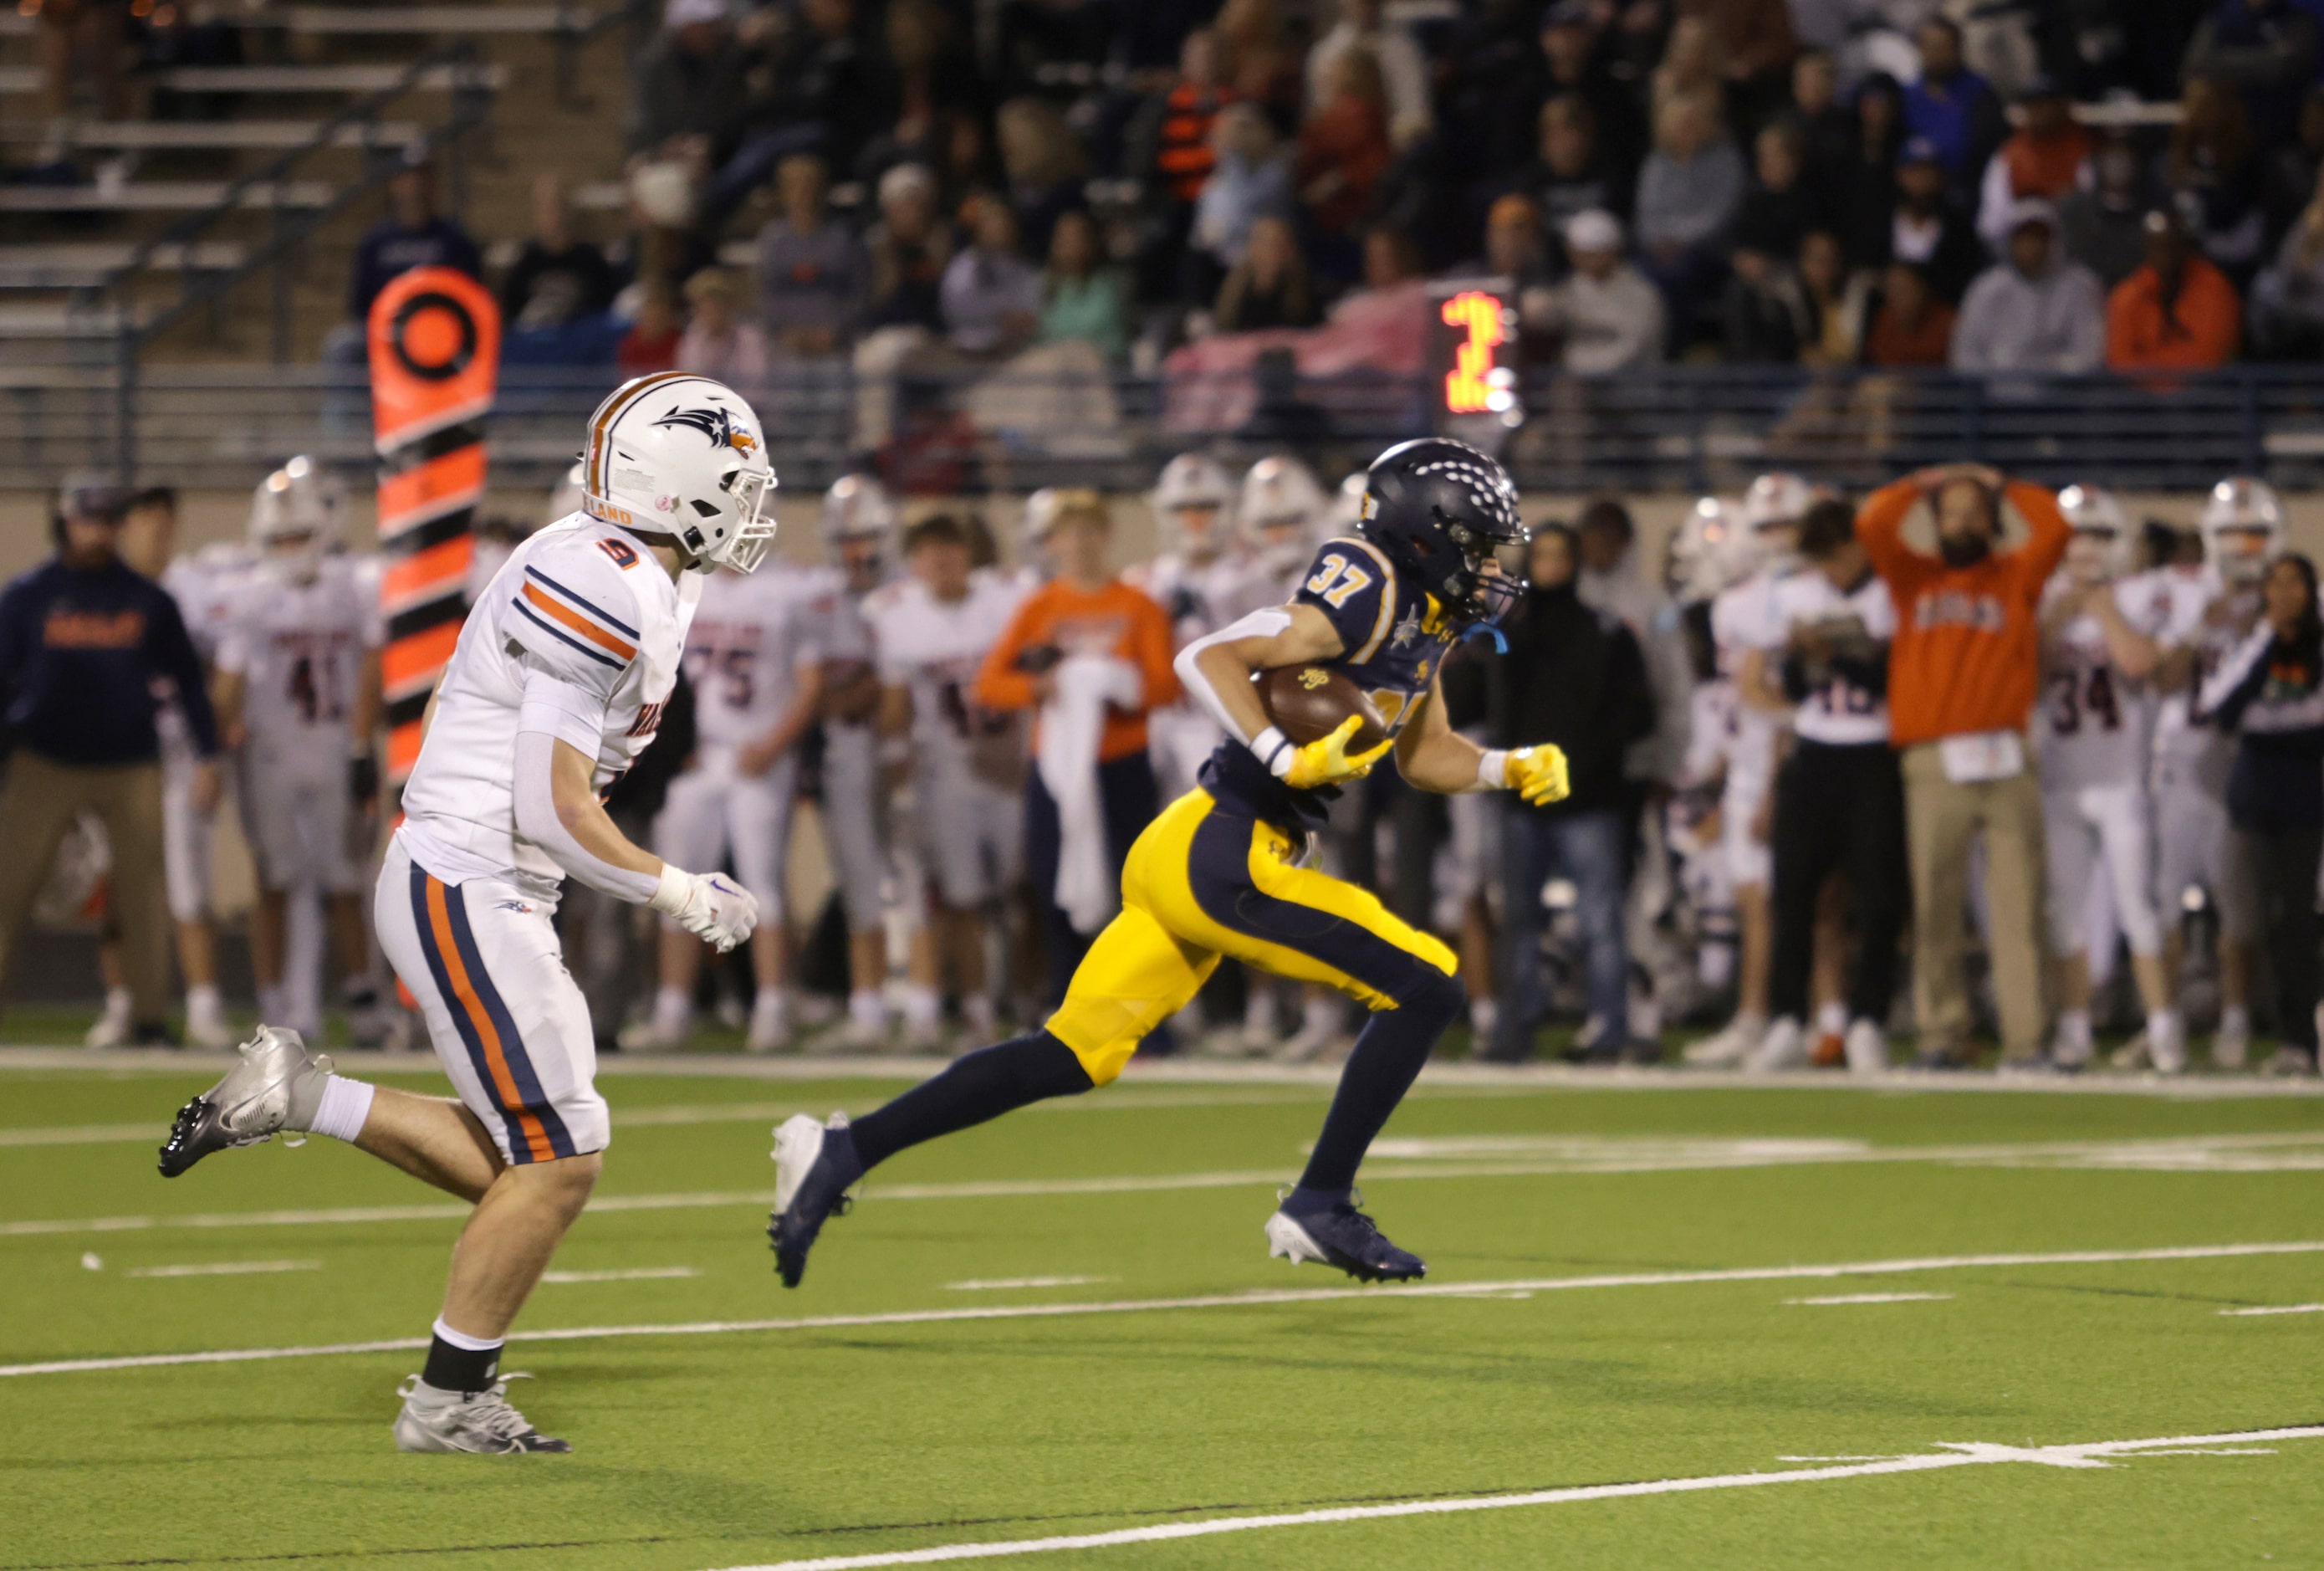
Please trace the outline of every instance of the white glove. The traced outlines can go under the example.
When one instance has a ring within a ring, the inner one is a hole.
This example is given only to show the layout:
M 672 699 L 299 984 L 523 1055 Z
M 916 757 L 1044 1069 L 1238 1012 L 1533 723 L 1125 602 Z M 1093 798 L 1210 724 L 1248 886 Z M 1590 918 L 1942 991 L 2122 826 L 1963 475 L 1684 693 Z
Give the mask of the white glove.
M 720 874 L 694 874 L 665 863 L 657 892 L 649 903 L 650 908 L 671 917 L 686 930 L 724 954 L 748 939 L 758 923 L 758 905 L 754 897 Z

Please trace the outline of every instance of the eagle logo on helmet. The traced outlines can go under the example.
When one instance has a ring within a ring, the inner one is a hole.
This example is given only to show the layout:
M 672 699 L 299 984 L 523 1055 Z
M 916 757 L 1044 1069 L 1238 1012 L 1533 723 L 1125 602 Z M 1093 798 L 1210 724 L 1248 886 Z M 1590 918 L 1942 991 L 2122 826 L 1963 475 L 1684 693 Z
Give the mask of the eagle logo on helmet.
M 653 424 L 657 427 L 685 427 L 700 430 L 714 447 L 729 447 L 747 454 L 757 446 L 756 439 L 748 430 L 736 426 L 729 411 L 717 407 L 674 408 Z

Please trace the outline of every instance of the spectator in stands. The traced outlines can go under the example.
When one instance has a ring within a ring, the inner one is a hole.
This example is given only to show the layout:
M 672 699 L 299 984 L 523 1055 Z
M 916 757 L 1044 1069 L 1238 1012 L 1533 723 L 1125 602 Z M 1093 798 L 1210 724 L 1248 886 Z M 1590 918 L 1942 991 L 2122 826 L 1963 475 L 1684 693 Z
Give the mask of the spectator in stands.
M 816 152 L 829 170 L 849 171 L 883 123 L 874 73 L 859 40 L 856 0 L 799 0 L 791 25 L 777 27 L 773 8 L 756 9 L 741 25 L 743 44 L 764 43 L 751 75 L 752 90 L 741 116 L 740 143 L 709 184 L 705 196 L 705 222 L 715 228 L 789 155 Z
M 1889 257 L 1893 249 L 1892 216 L 1899 202 L 1898 169 L 1905 141 L 1902 123 L 1902 89 L 1892 77 L 1874 72 L 1859 85 L 1851 112 L 1854 132 L 1843 161 L 1821 175 L 1824 206 L 1843 224 L 1842 239 L 1853 265 L 1878 266 Z
M 731 384 L 749 396 L 757 396 L 767 385 L 770 357 L 766 337 L 756 323 L 742 319 L 742 284 L 733 273 L 719 268 L 705 268 L 687 280 L 683 289 L 691 308 L 689 319 L 673 356 L 673 368 L 707 376 Z
M 67 120 L 71 111 L 76 64 L 94 77 L 98 106 L 106 121 L 131 119 L 131 97 L 123 54 L 130 8 L 109 0 L 48 0 L 23 14 L 35 16 L 45 112 L 51 124 Z
M 201 662 L 171 595 L 124 564 L 117 551 L 133 493 L 97 476 L 81 476 L 62 486 L 52 518 L 57 554 L 0 592 L 0 744 L 9 762 L 0 793 L 0 982 L 60 843 L 79 815 L 91 812 L 103 821 L 111 850 L 111 908 L 120 927 L 134 1042 L 166 1042 L 171 925 L 163 877 L 162 799 L 153 691 L 157 683 L 172 684 L 199 759 L 194 780 L 194 807 L 204 817 L 216 809 L 219 792 L 217 732 Z
M 1964 191 L 1977 179 L 2006 133 L 2006 124 L 2001 104 L 1987 81 L 1966 67 L 1960 26 L 1941 14 L 1923 21 L 1917 34 L 1922 67 L 1922 77 L 1904 91 L 1903 109 L 1906 134 L 1931 141 L 1949 180 Z
M 1724 357 L 1738 364 L 1789 364 L 1797 360 L 1813 331 L 1810 307 L 1801 280 L 1785 257 L 1752 247 L 1741 247 L 1730 256 L 1731 273 L 1723 291 L 1720 306 Z
M 1010 203 L 1017 215 L 1022 244 L 1035 254 L 1047 254 L 1055 224 L 1063 213 L 1084 206 L 1084 186 L 1089 173 L 1086 154 L 1056 106 L 1047 99 L 1029 97 L 1012 99 L 1001 105 L 996 118 L 996 134 Z
M 1650 137 L 1647 121 L 1634 87 L 1617 78 L 1598 46 L 1598 22 L 1587 0 L 1557 0 L 1544 15 L 1539 41 L 1545 72 L 1545 97 L 1576 96 L 1591 109 L 1595 144 L 1618 183 L 1629 184 L 1647 151 Z
M 2262 184 L 2261 203 L 2266 227 L 2266 243 L 2272 253 L 2310 199 L 2319 174 L 2324 172 L 2324 86 L 2311 89 L 2302 99 L 2293 134 L 2275 146 L 2266 158 Z
M 447 266 L 474 277 L 481 277 L 481 255 L 474 241 L 458 223 L 437 212 L 432 171 L 425 161 L 413 161 L 398 170 L 389 182 L 390 214 L 364 232 L 356 245 L 350 281 L 349 310 L 355 324 L 366 322 L 373 301 L 392 280 L 405 272 L 423 266 Z
M 1629 174 L 1599 147 L 1596 116 L 1583 97 L 1569 93 L 1552 97 L 1543 106 L 1539 116 L 1537 159 L 1519 176 L 1517 189 L 1532 198 L 1543 214 L 1549 236 L 1554 240 L 1566 222 L 1584 211 L 1601 210 L 1623 218 L 1630 211 L 1632 193 Z
M 1561 364 L 1569 373 L 1603 374 L 1657 363 L 1664 355 L 1667 317 L 1662 295 L 1640 272 L 1624 260 L 1622 225 L 1611 214 L 1593 210 L 1569 220 L 1563 236 L 1572 272 L 1551 291 L 1546 327 L 1558 337 Z
M 2163 184 L 2174 194 L 2193 197 L 2201 206 L 2196 234 L 2202 251 L 2233 278 L 2244 280 L 2258 266 L 2264 252 L 2264 219 L 2260 208 L 2261 167 L 2255 152 L 2249 119 L 2241 99 L 2220 83 L 2207 78 L 2190 81 L 2159 169 Z
M 1393 152 L 1388 141 L 1382 75 L 1377 60 L 1362 49 L 1347 49 L 1335 55 L 1323 91 L 1302 125 L 1295 170 L 1299 194 L 1320 236 L 1345 244 L 1358 222 L 1370 211 L 1376 186 L 1388 168 Z
M 1406 27 L 1385 19 L 1383 0 L 1337 0 L 1337 20 L 1309 51 L 1305 63 L 1305 101 L 1310 114 L 1330 103 L 1339 91 L 1334 73 L 1340 59 L 1355 51 L 1369 53 L 1377 63 L 1382 80 L 1388 123 L 1397 128 L 1399 139 L 1411 132 L 1425 131 L 1434 124 L 1429 64 Z
M 1728 116 L 1725 74 L 1714 33 L 1701 15 L 1681 15 L 1671 24 L 1661 59 L 1650 76 L 1650 102 L 1657 125 L 1666 106 L 1682 98 L 1698 98 L 1711 109 L 1713 118 L 1724 123 Z
M 940 297 L 942 276 L 954 250 L 951 230 L 937 213 L 936 180 L 924 165 L 910 163 L 893 166 L 881 175 L 877 189 L 878 218 L 865 236 L 864 246 L 870 269 L 870 290 L 864 315 L 867 328 L 914 327 L 934 333 L 943 327 Z
M 853 229 L 829 217 L 825 162 L 815 154 L 800 152 L 783 159 L 777 174 L 780 215 L 767 222 L 757 240 L 761 323 L 772 350 L 791 357 L 821 357 L 845 349 L 859 330 L 872 284 L 872 264 L 863 245 Z
M 1802 241 L 1794 265 L 1807 312 L 1808 329 L 1800 345 L 1798 357 L 1803 365 L 1842 367 L 1860 361 L 1871 309 L 1872 284 L 1869 272 L 1849 269 L 1838 237 L 1826 228 L 1811 231 Z
M 972 58 L 960 42 L 950 17 L 935 0 L 889 0 L 881 36 L 884 47 L 871 62 L 875 124 L 886 126 L 860 153 L 857 169 L 867 176 L 900 162 L 920 162 L 939 173 L 947 199 L 962 194 L 948 178 L 960 125 L 980 127 L 985 96 Z M 964 184 L 990 183 L 987 171 L 958 171 Z
M 1732 107 L 1744 125 L 1757 125 L 1785 100 L 1789 71 L 1800 48 L 1787 0 L 1698 0 L 1690 7 L 1702 16 L 1711 32 L 1714 54 L 1729 87 Z
M 2146 263 L 2112 291 L 2107 306 L 2107 365 L 2116 371 L 2208 368 L 2226 364 L 2236 356 L 2241 337 L 2241 303 L 2233 285 L 2218 269 L 2197 253 L 2185 226 L 2174 210 L 2162 207 L 2146 215 Z
M 1105 264 L 1096 225 L 1086 210 L 1074 209 L 1061 215 L 1053 233 L 1047 267 L 1043 279 L 1038 338 L 1042 343 L 1086 342 L 1111 361 L 1119 359 L 1127 348 L 1128 293 L 1120 273 Z
M 1225 334 L 1273 328 L 1313 327 L 1320 319 L 1314 288 L 1293 225 L 1283 217 L 1267 216 L 1254 220 L 1242 260 L 1229 272 L 1220 289 L 1213 313 L 1215 328 Z
M 2186 79 L 2212 78 L 2240 97 L 2256 134 L 2269 142 L 2291 131 L 2301 98 L 2318 77 L 2319 60 L 2319 23 L 2313 12 L 2288 0 L 2218 0 L 2211 13 L 2198 24 L 2184 58 L 2183 73 Z
M 1441 88 L 1438 121 L 1452 166 L 1467 177 L 1477 177 L 1486 189 L 1499 189 L 1536 139 L 1543 72 L 1535 9 L 1528 0 L 1491 0 L 1464 11 L 1450 26 L 1440 56 Z
M 1963 299 L 1952 344 L 1952 366 L 1963 372 L 2024 371 L 2065 375 L 2081 374 L 2098 368 L 2106 353 L 2104 295 L 2095 273 L 2062 255 L 2056 243 L 2057 214 L 2048 202 L 2028 198 L 2013 209 L 2006 259 L 1980 274 Z
M 1805 182 L 1828 214 L 1838 216 L 1849 163 L 1854 160 L 1860 135 L 1858 118 L 1840 99 L 1838 66 L 1830 52 L 1812 48 L 1798 54 L 1792 67 L 1792 114 L 1801 132 Z M 1884 173 L 1893 167 L 1894 147 L 1887 148 L 1877 164 Z
M 742 126 L 746 106 L 748 57 L 735 43 L 728 0 L 665 0 L 661 31 L 635 60 L 626 143 L 632 159 L 677 160 L 691 163 L 699 172 L 724 151 Z
M 1290 46 L 1287 28 L 1277 0 L 1225 0 L 1212 24 L 1224 42 L 1226 58 L 1232 63 L 1231 84 L 1239 96 L 1263 105 L 1279 125 L 1296 119 L 1302 91 L 1298 53 Z
M 672 369 L 685 330 L 684 318 L 667 282 L 654 282 L 646 286 L 637 317 L 616 346 L 616 368 L 624 378 Z
M 2260 274 L 2254 286 L 2251 302 L 2251 327 L 2254 350 L 2272 359 L 2324 359 L 2324 179 L 2319 179 L 2318 188 L 2307 207 L 2285 235 L 2273 265 Z
M 2005 478 L 1980 466 L 1958 465 L 1922 472 L 1875 493 L 1859 513 L 1856 532 L 1894 598 L 1897 624 L 1888 670 L 1892 738 L 1902 755 L 1914 914 L 1913 970 L 1923 1066 L 1944 1068 L 1960 1064 L 1973 1019 L 1962 963 L 1971 841 L 1982 836 L 1987 938 L 2006 1064 L 2037 1064 L 2045 1021 L 2041 982 L 2041 888 L 2044 861 L 2042 794 L 2021 740 L 2038 689 L 2038 602 L 2071 536 L 2049 487 Z M 1934 513 L 1937 553 L 1930 555 L 1904 541 L 1904 519 L 1924 500 Z M 2003 550 L 2005 500 L 2032 531 L 2024 543 Z
M 1485 1056 L 1503 1063 L 1532 1058 L 1535 1032 L 1547 1010 L 1541 982 L 1542 887 L 1555 873 L 1575 885 L 1575 915 L 1585 953 L 1589 1019 L 1575 1043 L 1577 1055 L 1595 1063 L 1618 1061 L 1628 1053 L 1628 959 L 1625 937 L 1628 874 L 1627 753 L 1655 730 L 1655 703 L 1637 640 L 1618 616 L 1586 605 L 1578 595 L 1579 547 L 1572 531 L 1559 522 L 1537 528 L 1528 555 L 1530 590 L 1508 622 L 1508 652 L 1485 661 L 1485 721 L 1494 746 L 1512 745 L 1518 736 L 1537 736 L 1566 751 L 1572 789 L 1567 799 L 1546 808 L 1509 807 L 1503 815 L 1506 888 L 1502 988 L 1495 1036 Z
M 1883 276 L 1880 297 L 1874 309 L 1865 341 L 1865 363 L 1882 368 L 1942 367 L 1950 364 L 1952 337 L 1956 320 L 1956 309 L 1934 291 L 1922 270 L 1909 262 L 1891 262 Z
M 2163 186 L 2152 177 L 2130 132 L 2115 130 L 2102 139 L 2089 159 L 2087 177 L 2060 205 L 2061 229 L 2068 255 L 2093 271 L 2109 289 L 2118 283 L 2143 263 L 2144 253 L 2144 216 L 2166 197 Z
M 1026 345 L 1037 328 L 1042 302 L 1042 276 L 1022 255 L 1016 214 L 1005 202 L 988 197 L 976 202 L 971 224 L 972 244 L 947 264 L 941 287 L 942 311 L 950 344 L 957 352 L 978 358 L 1004 357 Z
M 536 177 L 532 187 L 533 230 L 503 281 L 499 298 L 504 323 L 512 331 L 562 328 L 608 310 L 616 291 L 615 274 L 600 249 L 573 234 L 571 210 L 561 177 L 547 171 Z
M 1899 157 L 1896 173 L 1897 199 L 1888 222 L 1886 242 L 1878 254 L 1878 260 L 1902 260 L 1922 268 L 1934 289 L 1950 300 L 1959 300 L 1984 263 L 1984 255 L 1967 215 L 1952 198 L 1935 145 L 1918 136 L 1906 143 Z
M 1736 213 L 1731 241 L 1738 250 L 1748 249 L 1783 259 L 1795 254 L 1804 236 L 1825 224 L 1826 217 L 1816 193 L 1804 183 L 1804 146 L 1796 124 L 1779 120 L 1762 128 L 1753 142 L 1755 178 Z
M 1134 144 L 1150 149 L 1146 157 L 1157 183 L 1171 202 L 1183 207 L 1198 202 L 1223 153 L 1218 122 L 1237 98 L 1224 82 L 1218 36 L 1207 27 L 1191 31 L 1181 44 L 1176 79 L 1150 98 L 1140 113 L 1141 125 L 1130 137 Z
M 2079 173 L 2096 145 L 2090 134 L 2072 117 L 2071 104 L 2062 88 L 2047 75 L 2036 75 L 2024 85 L 2017 97 L 2023 121 L 1986 165 L 1978 201 L 1978 232 L 1987 246 L 1997 253 L 2006 245 L 2008 215 L 2015 200 L 2035 196 L 2057 204 L 2076 189 Z
M 1222 276 L 1241 261 L 1255 223 L 1263 217 L 1290 217 L 1296 206 L 1289 155 L 1279 143 L 1266 116 L 1255 105 L 1236 102 L 1213 118 L 1214 162 L 1194 204 L 1192 241 Z M 1197 286 L 1188 291 L 1198 299 L 1213 292 Z
M 1727 234 L 1746 189 L 1742 160 L 1706 100 L 1698 97 L 1671 99 L 1657 114 L 1656 143 L 1640 171 L 1636 205 L 1637 237 L 1644 270 L 1664 291 L 1682 331 L 1692 312 L 1715 291 L 1725 273 Z
M 1552 267 L 1544 236 L 1543 214 L 1530 197 L 1513 192 L 1496 200 L 1487 216 L 1481 254 L 1457 265 L 1452 272 L 1456 278 L 1489 277 L 1506 281 L 1517 300 L 1542 299 L 1553 281 Z
M 2228 852 L 2250 894 L 2268 945 L 2276 989 L 2277 1027 L 2284 1043 L 2267 1071 L 2312 1077 L 2318 1068 L 2318 925 L 2316 887 L 2319 855 L 2324 855 L 2324 622 L 2319 622 L 2317 568 L 2306 555 L 2289 551 L 2272 563 L 2263 582 L 2261 619 L 2236 648 L 2202 680 L 2195 700 L 2199 718 L 2238 735 L 2226 796 L 2231 830 Z

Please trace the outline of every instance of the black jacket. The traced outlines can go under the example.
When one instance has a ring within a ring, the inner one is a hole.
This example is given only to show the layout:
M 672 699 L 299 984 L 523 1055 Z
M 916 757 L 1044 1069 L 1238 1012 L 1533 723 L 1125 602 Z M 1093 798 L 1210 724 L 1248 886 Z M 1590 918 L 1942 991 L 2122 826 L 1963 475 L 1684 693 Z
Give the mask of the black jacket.
M 150 762 L 158 757 L 156 683 L 173 685 L 201 755 L 215 753 L 218 740 L 200 663 L 173 597 L 160 586 L 117 562 L 91 572 L 52 560 L 18 578 L 0 595 L 0 749 L 19 745 L 59 763 L 96 767 Z
M 1654 731 L 1655 700 L 1637 640 L 1619 620 L 1582 604 L 1570 586 L 1531 591 L 1503 627 L 1509 651 L 1497 655 L 1487 640 L 1472 640 L 1448 663 L 1444 675 L 1448 716 L 1459 729 L 1483 722 L 1490 745 L 1508 748 L 1549 742 L 1564 749 L 1573 790 L 1565 801 L 1536 810 L 1554 815 L 1618 808 L 1626 802 L 1625 754 L 1630 744 Z

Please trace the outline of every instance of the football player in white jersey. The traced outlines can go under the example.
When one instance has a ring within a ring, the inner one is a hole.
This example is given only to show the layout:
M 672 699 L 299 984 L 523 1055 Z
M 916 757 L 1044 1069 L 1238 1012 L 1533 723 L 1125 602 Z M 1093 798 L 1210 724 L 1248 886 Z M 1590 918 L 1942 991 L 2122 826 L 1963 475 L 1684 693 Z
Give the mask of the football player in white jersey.
M 1234 511 L 1235 521 L 1260 573 L 1279 600 L 1292 593 L 1326 534 L 1330 504 L 1308 466 L 1290 455 L 1272 455 L 1258 460 L 1243 477 Z
M 1720 810 L 1722 836 L 1738 911 L 1740 938 L 1738 1012 L 1729 1027 L 1687 1049 L 1688 1062 L 1715 1066 L 1741 1062 L 1756 1051 L 1768 1023 L 1772 925 L 1769 895 L 1772 869 L 1766 812 L 1790 711 L 1775 685 L 1766 679 L 1769 654 L 1784 647 L 1787 631 L 1775 611 L 1776 587 L 1796 570 L 1795 547 L 1799 525 L 1813 498 L 1808 485 L 1796 476 L 1776 473 L 1756 478 L 1741 499 L 1741 531 L 1737 545 L 1751 571 L 1713 600 L 1711 627 L 1720 669 L 1736 682 L 1735 735 L 1728 750 Z
M 885 924 L 886 859 L 879 775 L 877 717 L 881 692 L 873 642 L 863 613 L 866 600 L 887 582 L 898 560 L 899 509 L 877 478 L 856 473 L 836 480 L 824 498 L 822 525 L 826 563 L 800 577 L 824 665 L 822 814 L 827 853 L 849 928 L 851 986 L 844 1045 L 867 1049 L 885 1044 L 890 1026 L 885 988 L 889 967 L 889 942 Z M 939 1000 L 928 992 L 908 990 L 904 998 L 907 1032 L 924 1043 L 937 1031 Z
M 2045 593 L 2041 616 L 2042 700 L 2035 723 L 2043 794 L 2052 938 L 2057 959 L 2057 1017 L 2051 1058 L 2058 1068 L 2080 1069 L 2092 1058 L 2088 919 L 2093 880 L 2106 878 L 2146 1013 L 2146 1049 L 2157 1069 L 2174 1074 L 2186 1067 L 2185 1041 L 2165 978 L 2152 868 L 2147 773 L 2151 757 L 2151 679 L 2172 617 L 2168 588 L 2133 570 L 2137 542 L 2129 519 L 2113 495 L 2096 486 L 2070 485 L 2059 494 L 2059 508 L 2073 532 L 2062 564 Z
M 755 567 L 773 536 L 773 481 L 757 418 L 733 391 L 698 375 L 668 373 L 632 380 L 603 402 L 588 425 L 586 508 L 521 543 L 468 618 L 425 716 L 423 744 L 401 799 L 407 817 L 387 851 L 374 910 L 381 944 L 419 1005 L 457 1100 L 429 1097 L 336 1076 L 308 1056 L 296 1033 L 263 1026 L 233 1072 L 180 1110 L 161 1157 L 161 1172 L 174 1177 L 209 1153 L 295 1130 L 341 1138 L 476 1206 L 460 1239 L 423 1372 L 404 1382 L 394 1438 L 403 1450 L 515 1453 L 570 1450 L 567 1442 L 540 1436 L 507 1400 L 496 1367 L 504 1335 L 596 1182 L 610 1132 L 606 1104 L 594 1087 L 595 1051 L 586 1003 L 563 961 L 551 917 L 566 877 L 671 916 L 723 950 L 748 940 L 758 917 L 754 900 L 726 879 L 684 871 L 624 839 L 600 806 L 599 793 L 650 744 L 680 665 L 703 568 Z
M 823 694 L 822 653 L 807 601 L 780 571 L 744 574 L 726 567 L 706 576 L 686 639 L 685 666 L 695 695 L 696 747 L 690 762 L 671 782 L 652 834 L 656 853 L 683 866 L 715 868 L 731 861 L 737 882 L 755 898 L 763 918 L 751 940 L 756 989 L 745 1035 L 748 1051 L 771 1053 L 791 1039 L 784 877 L 798 785 L 799 745 L 818 718 Z M 659 984 L 650 1018 L 622 1040 L 626 1049 L 665 1049 L 682 1047 L 691 1034 L 693 999 L 703 955 L 701 940 L 665 917 L 660 947 Z
M 1017 717 L 981 710 L 970 696 L 984 655 L 1005 631 L 1025 593 L 1013 577 L 972 569 L 969 535 L 955 517 L 936 513 L 906 531 L 904 551 L 908 577 L 874 594 L 869 614 L 882 689 L 880 729 L 884 736 L 904 739 L 913 797 L 917 856 L 931 884 L 933 928 L 916 946 L 913 985 L 937 1001 L 946 980 L 961 1003 L 964 1023 L 979 1041 L 990 1036 L 998 1015 L 986 966 L 986 924 L 1002 916 L 1002 901 L 1022 882 L 1024 741 Z
M 1282 586 L 1262 571 L 1233 531 L 1232 485 L 1222 467 L 1204 455 L 1186 452 L 1164 466 L 1150 499 L 1164 550 L 1150 562 L 1124 573 L 1125 580 L 1159 603 L 1172 618 L 1174 648 L 1180 648 L 1283 597 Z M 1149 748 L 1166 799 L 1194 788 L 1196 772 L 1224 735 L 1207 713 L 1189 698 L 1148 713 Z
M 2192 718 L 2192 694 L 2205 676 L 2240 642 L 2261 615 L 2259 587 L 2267 562 L 2284 544 L 2284 509 L 2272 487 L 2248 476 L 2220 480 L 2208 497 L 2199 522 L 2203 559 L 2200 568 L 2175 568 L 2155 575 L 2172 589 L 2174 614 L 2154 683 L 2163 695 L 2155 717 L 2153 793 L 2157 825 L 2157 905 L 2168 916 L 2163 937 L 2167 975 L 2177 982 L 2184 957 L 2184 933 L 2178 917 L 2190 889 L 2206 890 L 2218 918 L 2220 1014 L 2210 1049 L 2214 1067 L 2239 1069 L 2248 1058 L 2251 1030 L 2248 1003 L 2253 951 L 2259 937 L 2254 896 L 2227 855 L 2227 782 L 2234 754 L 2234 738 Z
M 378 791 L 374 736 L 381 719 L 379 651 L 384 636 L 376 598 L 346 557 L 329 554 L 340 533 L 345 498 L 337 480 L 303 456 L 275 471 L 254 492 L 249 528 L 257 567 L 241 581 L 220 627 L 216 665 L 221 730 L 238 753 L 241 814 L 259 885 L 250 937 L 262 1017 L 312 1036 L 320 1030 L 320 949 L 302 956 L 312 973 L 294 979 L 287 976 L 287 910 L 293 892 L 310 887 L 323 897 L 351 1011 L 366 1021 L 378 1004 L 358 892 L 367 859 L 357 841 Z

